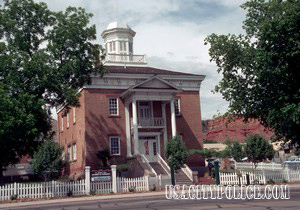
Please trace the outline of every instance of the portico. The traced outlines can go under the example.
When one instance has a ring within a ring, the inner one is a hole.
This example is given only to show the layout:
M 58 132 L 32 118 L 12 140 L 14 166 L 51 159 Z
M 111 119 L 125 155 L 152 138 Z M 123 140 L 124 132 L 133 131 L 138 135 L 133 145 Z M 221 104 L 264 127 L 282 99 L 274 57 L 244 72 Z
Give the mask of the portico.
M 125 105 L 126 134 L 127 156 L 130 157 L 132 156 L 131 142 L 131 136 L 133 140 L 133 154 L 135 155 L 140 154 L 145 152 L 142 147 L 140 142 L 140 134 L 139 129 L 145 128 L 150 129 L 159 129 L 163 135 L 164 146 L 165 144 L 166 146 L 168 138 L 167 135 L 166 104 L 170 103 L 171 122 L 171 126 L 172 136 L 176 136 L 176 128 L 175 107 L 174 98 L 177 93 L 181 92 L 181 89 L 177 87 L 165 80 L 156 76 L 154 76 L 142 82 L 131 87 L 122 93 L 120 97 L 124 99 Z M 155 116 L 155 111 L 157 111 L 153 109 L 153 102 L 160 101 L 161 106 L 160 109 L 161 116 Z M 160 140 L 158 137 L 156 146 L 150 145 L 152 150 L 160 144 Z M 159 154 L 161 150 L 158 149 L 155 151 Z M 130 111 L 130 103 L 131 105 L 131 112 Z M 130 113 L 131 113 L 132 118 L 130 118 Z M 154 142 L 150 141 L 151 145 Z M 149 146 L 149 145 L 145 145 L 145 147 Z

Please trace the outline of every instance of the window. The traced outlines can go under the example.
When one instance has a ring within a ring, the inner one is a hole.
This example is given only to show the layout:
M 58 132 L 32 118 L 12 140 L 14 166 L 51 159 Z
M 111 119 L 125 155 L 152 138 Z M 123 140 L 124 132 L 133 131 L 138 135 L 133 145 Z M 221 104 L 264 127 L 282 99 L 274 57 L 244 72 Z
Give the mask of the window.
M 67 151 L 67 159 L 70 163 L 71 159 L 71 147 L 69 144 Z
M 116 48 L 116 42 L 114 40 L 112 43 L 112 51 L 115 52 Z
M 113 137 L 109 137 L 110 143 L 110 151 L 111 155 L 120 155 L 120 138 L 116 136 L 111 136 Z
M 76 143 L 74 144 L 73 145 L 73 160 L 75 161 L 77 158 L 77 153 L 76 155 L 77 151 Z
M 119 114 L 118 111 L 118 99 L 116 98 L 109 98 L 109 115 L 115 115 L 115 116 Z
M 65 118 L 61 117 L 61 131 L 65 130 L 64 129 L 64 119 Z
M 70 124 L 69 113 L 67 113 L 67 128 L 69 128 Z
M 109 52 L 112 52 L 112 42 L 109 42 Z
M 181 115 L 180 108 L 180 100 L 179 99 L 175 99 L 174 102 L 175 111 L 175 115 Z
M 73 124 L 77 123 L 76 122 L 76 107 L 74 107 L 73 110 Z

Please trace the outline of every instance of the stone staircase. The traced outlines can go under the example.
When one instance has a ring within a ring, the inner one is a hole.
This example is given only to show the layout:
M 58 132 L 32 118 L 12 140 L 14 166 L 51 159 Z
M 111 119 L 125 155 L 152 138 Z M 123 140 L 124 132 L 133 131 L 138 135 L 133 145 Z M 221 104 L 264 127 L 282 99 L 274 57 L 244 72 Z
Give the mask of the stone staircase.
M 168 174 L 164 169 L 159 162 L 149 162 L 149 163 L 153 169 L 154 169 L 158 176 L 159 175 L 161 174 L 162 175 L 168 175 Z
M 192 185 L 193 183 L 182 170 L 181 168 L 175 175 L 176 185 Z

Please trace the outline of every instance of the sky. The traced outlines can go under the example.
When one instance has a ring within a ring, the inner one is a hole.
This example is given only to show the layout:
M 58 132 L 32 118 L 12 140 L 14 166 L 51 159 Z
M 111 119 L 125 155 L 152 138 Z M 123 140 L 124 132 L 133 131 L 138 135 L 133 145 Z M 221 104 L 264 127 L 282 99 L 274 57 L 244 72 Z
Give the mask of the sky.
M 200 91 L 202 119 L 209 119 L 218 113 L 223 113 L 227 110 L 228 104 L 220 94 L 213 94 L 211 91 L 223 77 L 217 73 L 217 67 L 215 63 L 211 63 L 208 53 L 209 46 L 204 46 L 204 39 L 212 33 L 221 34 L 238 34 L 243 33 L 242 28 L 242 23 L 245 18 L 245 11 L 239 7 L 246 0 L 62 0 L 43 0 L 51 10 L 63 10 L 69 6 L 83 7 L 87 11 L 94 15 L 91 20 L 91 24 L 95 24 L 97 29 L 97 40 L 100 44 L 104 44 L 100 35 L 109 23 L 117 19 L 129 25 L 136 33 L 134 40 L 134 54 L 147 54 L 148 66 L 197 74 L 206 75 L 206 79 L 202 82 Z M 39 3 L 42 0 L 34 0 Z

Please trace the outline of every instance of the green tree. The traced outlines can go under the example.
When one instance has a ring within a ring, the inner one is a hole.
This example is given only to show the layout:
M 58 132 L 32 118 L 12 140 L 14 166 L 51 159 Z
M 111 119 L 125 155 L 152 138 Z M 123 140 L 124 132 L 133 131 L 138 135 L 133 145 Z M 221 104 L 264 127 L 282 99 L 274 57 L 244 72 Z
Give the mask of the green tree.
M 171 169 L 171 173 L 172 185 L 175 185 L 175 172 L 182 168 L 185 163 L 186 159 L 187 158 L 189 154 L 185 146 L 185 145 L 180 136 L 176 136 L 174 137 L 168 141 L 166 148 L 166 155 L 165 153 L 166 159 Z
M 31 164 L 34 172 L 39 175 L 45 180 L 43 181 L 48 181 L 48 179 L 55 175 L 59 175 L 60 172 L 64 165 L 64 161 L 62 160 L 62 156 L 63 148 L 59 147 L 57 143 L 52 140 L 46 140 L 41 144 L 36 152 L 34 152 L 33 159 Z
M 267 160 L 271 160 L 273 157 L 275 152 L 274 151 L 273 146 L 260 136 L 258 135 L 252 135 L 254 136 L 249 136 L 246 141 L 245 148 L 244 148 L 246 156 L 247 156 L 248 160 L 252 162 L 254 166 L 254 170 L 255 170 L 259 162 L 261 162 Z
M 3 169 L 10 164 L 16 164 L 25 155 L 32 155 L 32 153 L 45 138 L 49 138 L 51 132 L 50 121 L 50 108 L 64 103 L 68 111 L 70 106 L 79 106 L 79 94 L 78 89 L 91 82 L 90 76 L 94 73 L 101 76 L 104 72 L 102 62 L 101 46 L 93 43 L 96 39 L 96 29 L 94 25 L 90 26 L 89 21 L 92 15 L 87 13 L 81 8 L 68 7 L 64 12 L 56 12 L 50 11 L 45 3 L 36 3 L 32 0 L 4 0 L 4 4 L 0 9 L 0 104 L 0 142 L 1 146 L 0 151 L 0 184 L 2 183 Z
M 108 168 L 108 162 L 107 164 L 108 160 L 112 159 L 111 158 L 110 151 L 107 149 L 102 150 L 98 151 L 97 156 L 99 160 L 101 160 L 103 167 L 104 168 Z
M 243 145 L 237 142 L 227 142 L 226 145 L 227 145 L 224 151 L 224 154 L 226 154 L 226 156 L 232 157 L 235 161 L 240 162 L 246 155 L 243 148 Z
M 251 118 L 257 118 L 263 125 L 273 129 L 278 138 L 283 138 L 296 142 L 300 142 L 300 85 L 299 81 L 300 75 L 300 46 L 299 42 L 300 38 L 300 4 L 298 0 L 250 0 L 241 6 L 247 11 L 246 19 L 244 22 L 245 35 L 220 35 L 212 34 L 206 38 L 206 44 L 210 44 L 209 54 L 218 67 L 218 72 L 223 74 L 223 78 L 215 89 L 216 92 L 220 92 L 226 100 L 230 102 L 229 107 L 229 113 L 242 116 L 246 119 Z

